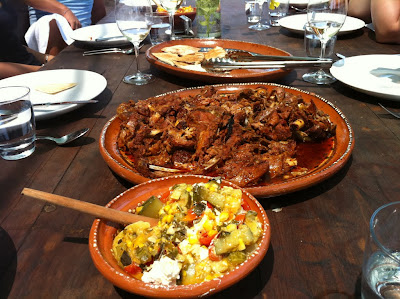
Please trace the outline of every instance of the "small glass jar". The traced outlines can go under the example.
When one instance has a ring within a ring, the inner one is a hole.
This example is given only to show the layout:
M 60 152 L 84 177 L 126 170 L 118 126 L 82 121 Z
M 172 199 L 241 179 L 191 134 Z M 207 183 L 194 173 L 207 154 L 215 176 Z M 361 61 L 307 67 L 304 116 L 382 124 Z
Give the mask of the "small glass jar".
M 221 17 L 220 0 L 196 0 L 196 6 L 197 12 L 196 16 L 197 26 L 197 36 L 200 38 L 217 38 L 221 37 Z

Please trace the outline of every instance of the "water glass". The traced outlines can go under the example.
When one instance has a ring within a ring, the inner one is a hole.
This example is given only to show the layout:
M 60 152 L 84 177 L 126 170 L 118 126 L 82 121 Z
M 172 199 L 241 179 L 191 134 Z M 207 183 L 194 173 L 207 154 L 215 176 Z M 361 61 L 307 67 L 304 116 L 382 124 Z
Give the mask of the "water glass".
M 29 97 L 30 90 L 28 87 L 20 86 L 0 87 L 0 156 L 6 160 L 17 160 L 27 157 L 33 153 L 35 149 L 35 122 L 33 110 Z
M 260 18 L 259 6 L 255 0 L 246 0 L 245 3 L 245 13 L 247 17 L 247 22 L 251 24 L 255 24 L 259 22 Z
M 373 298 L 400 298 L 400 206 L 400 202 L 393 202 L 382 206 L 375 211 L 370 219 L 369 228 L 369 237 L 367 241 L 364 256 L 361 287 L 362 298 L 366 299 Z
M 319 38 L 311 28 L 306 24 L 304 28 L 304 40 L 305 48 L 307 56 L 316 58 L 320 57 L 321 53 L 321 42 Z M 335 34 L 327 43 L 325 53 L 325 58 L 328 58 L 332 56 L 334 52 L 335 45 L 337 38 Z
M 154 45 L 167 41 L 171 40 L 171 26 L 169 18 L 169 15 L 160 13 L 153 13 L 153 23 L 150 30 L 150 40 L 153 46 Z
M 289 8 L 289 0 L 281 0 L 277 1 L 269 0 L 268 2 L 269 8 L 268 13 L 269 11 L 270 20 L 270 24 L 273 26 L 280 26 L 279 21 L 279 20 L 287 15 Z

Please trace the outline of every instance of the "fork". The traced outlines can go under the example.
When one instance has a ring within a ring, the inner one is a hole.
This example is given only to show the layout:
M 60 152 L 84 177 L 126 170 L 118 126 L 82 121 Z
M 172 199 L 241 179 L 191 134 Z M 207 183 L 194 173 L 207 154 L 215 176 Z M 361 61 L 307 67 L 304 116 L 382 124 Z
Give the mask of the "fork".
M 102 49 L 98 50 L 86 51 L 83 53 L 83 56 L 86 56 L 99 54 L 116 53 L 130 54 L 134 52 L 134 50 L 133 48 L 124 50 L 120 48 L 110 48 L 108 49 Z
M 397 113 L 390 110 L 385 107 L 380 103 L 378 103 L 382 108 L 393 116 L 400 119 L 400 113 Z

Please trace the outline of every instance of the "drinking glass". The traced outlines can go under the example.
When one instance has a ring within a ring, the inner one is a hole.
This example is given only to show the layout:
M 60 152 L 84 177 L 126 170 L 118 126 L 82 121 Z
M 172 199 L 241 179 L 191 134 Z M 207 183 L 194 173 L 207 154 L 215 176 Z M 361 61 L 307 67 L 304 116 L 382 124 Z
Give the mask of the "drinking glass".
M 27 157 L 33 153 L 35 149 L 35 119 L 31 103 L 29 98 L 30 88 L 23 86 L 0 87 L 0 156 L 6 160 L 17 160 Z
M 321 42 L 321 48 L 320 59 L 326 58 L 325 53 L 327 43 L 332 37 L 336 35 L 345 22 L 348 6 L 348 0 L 309 0 L 307 8 L 307 18 L 309 27 L 314 31 Z M 337 80 L 331 75 L 321 69 L 312 73 L 307 73 L 303 75 L 303 80 L 311 83 L 320 84 L 330 84 Z
M 169 16 L 171 31 L 171 40 L 175 40 L 176 38 L 175 34 L 174 33 L 174 16 L 176 11 L 180 6 L 182 2 L 182 0 L 161 0 L 159 1 L 162 7 L 168 12 Z
M 279 20 L 287 15 L 289 8 L 289 0 L 278 0 L 280 1 L 272 0 L 268 0 L 268 4 L 269 8 L 268 10 L 270 18 L 270 22 L 271 26 L 280 26 L 279 21 Z
M 262 24 L 262 18 L 263 8 L 265 0 L 255 0 L 257 6 L 258 4 L 259 10 L 258 8 L 259 14 L 259 19 L 257 23 L 248 27 L 250 29 L 260 31 L 265 30 L 270 28 L 270 26 L 266 24 Z
M 378 208 L 373 214 L 370 220 L 369 227 L 369 237 L 365 247 L 362 273 L 361 292 L 362 299 L 377 298 L 399 298 L 400 296 L 400 202 L 389 203 Z
M 130 84 L 141 85 L 148 83 L 152 77 L 150 74 L 145 74 L 140 72 L 138 55 L 139 57 L 139 44 L 148 36 L 152 23 L 152 8 L 150 0 L 115 0 L 115 17 L 117 25 L 122 34 L 133 44 L 135 52 L 137 70 L 136 74 L 125 76 L 123 82 Z

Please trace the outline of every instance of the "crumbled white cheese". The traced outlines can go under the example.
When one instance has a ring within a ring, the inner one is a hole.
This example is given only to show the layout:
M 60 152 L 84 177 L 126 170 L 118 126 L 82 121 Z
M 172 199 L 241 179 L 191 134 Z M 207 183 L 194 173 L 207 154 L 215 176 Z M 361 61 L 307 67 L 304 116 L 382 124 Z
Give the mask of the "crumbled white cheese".
M 180 278 L 180 266 L 177 261 L 173 260 L 166 256 L 162 256 L 160 260 L 153 263 L 150 267 L 150 271 L 144 271 L 142 278 L 142 281 L 149 283 L 161 284 L 166 285 L 176 285 L 176 280 Z

